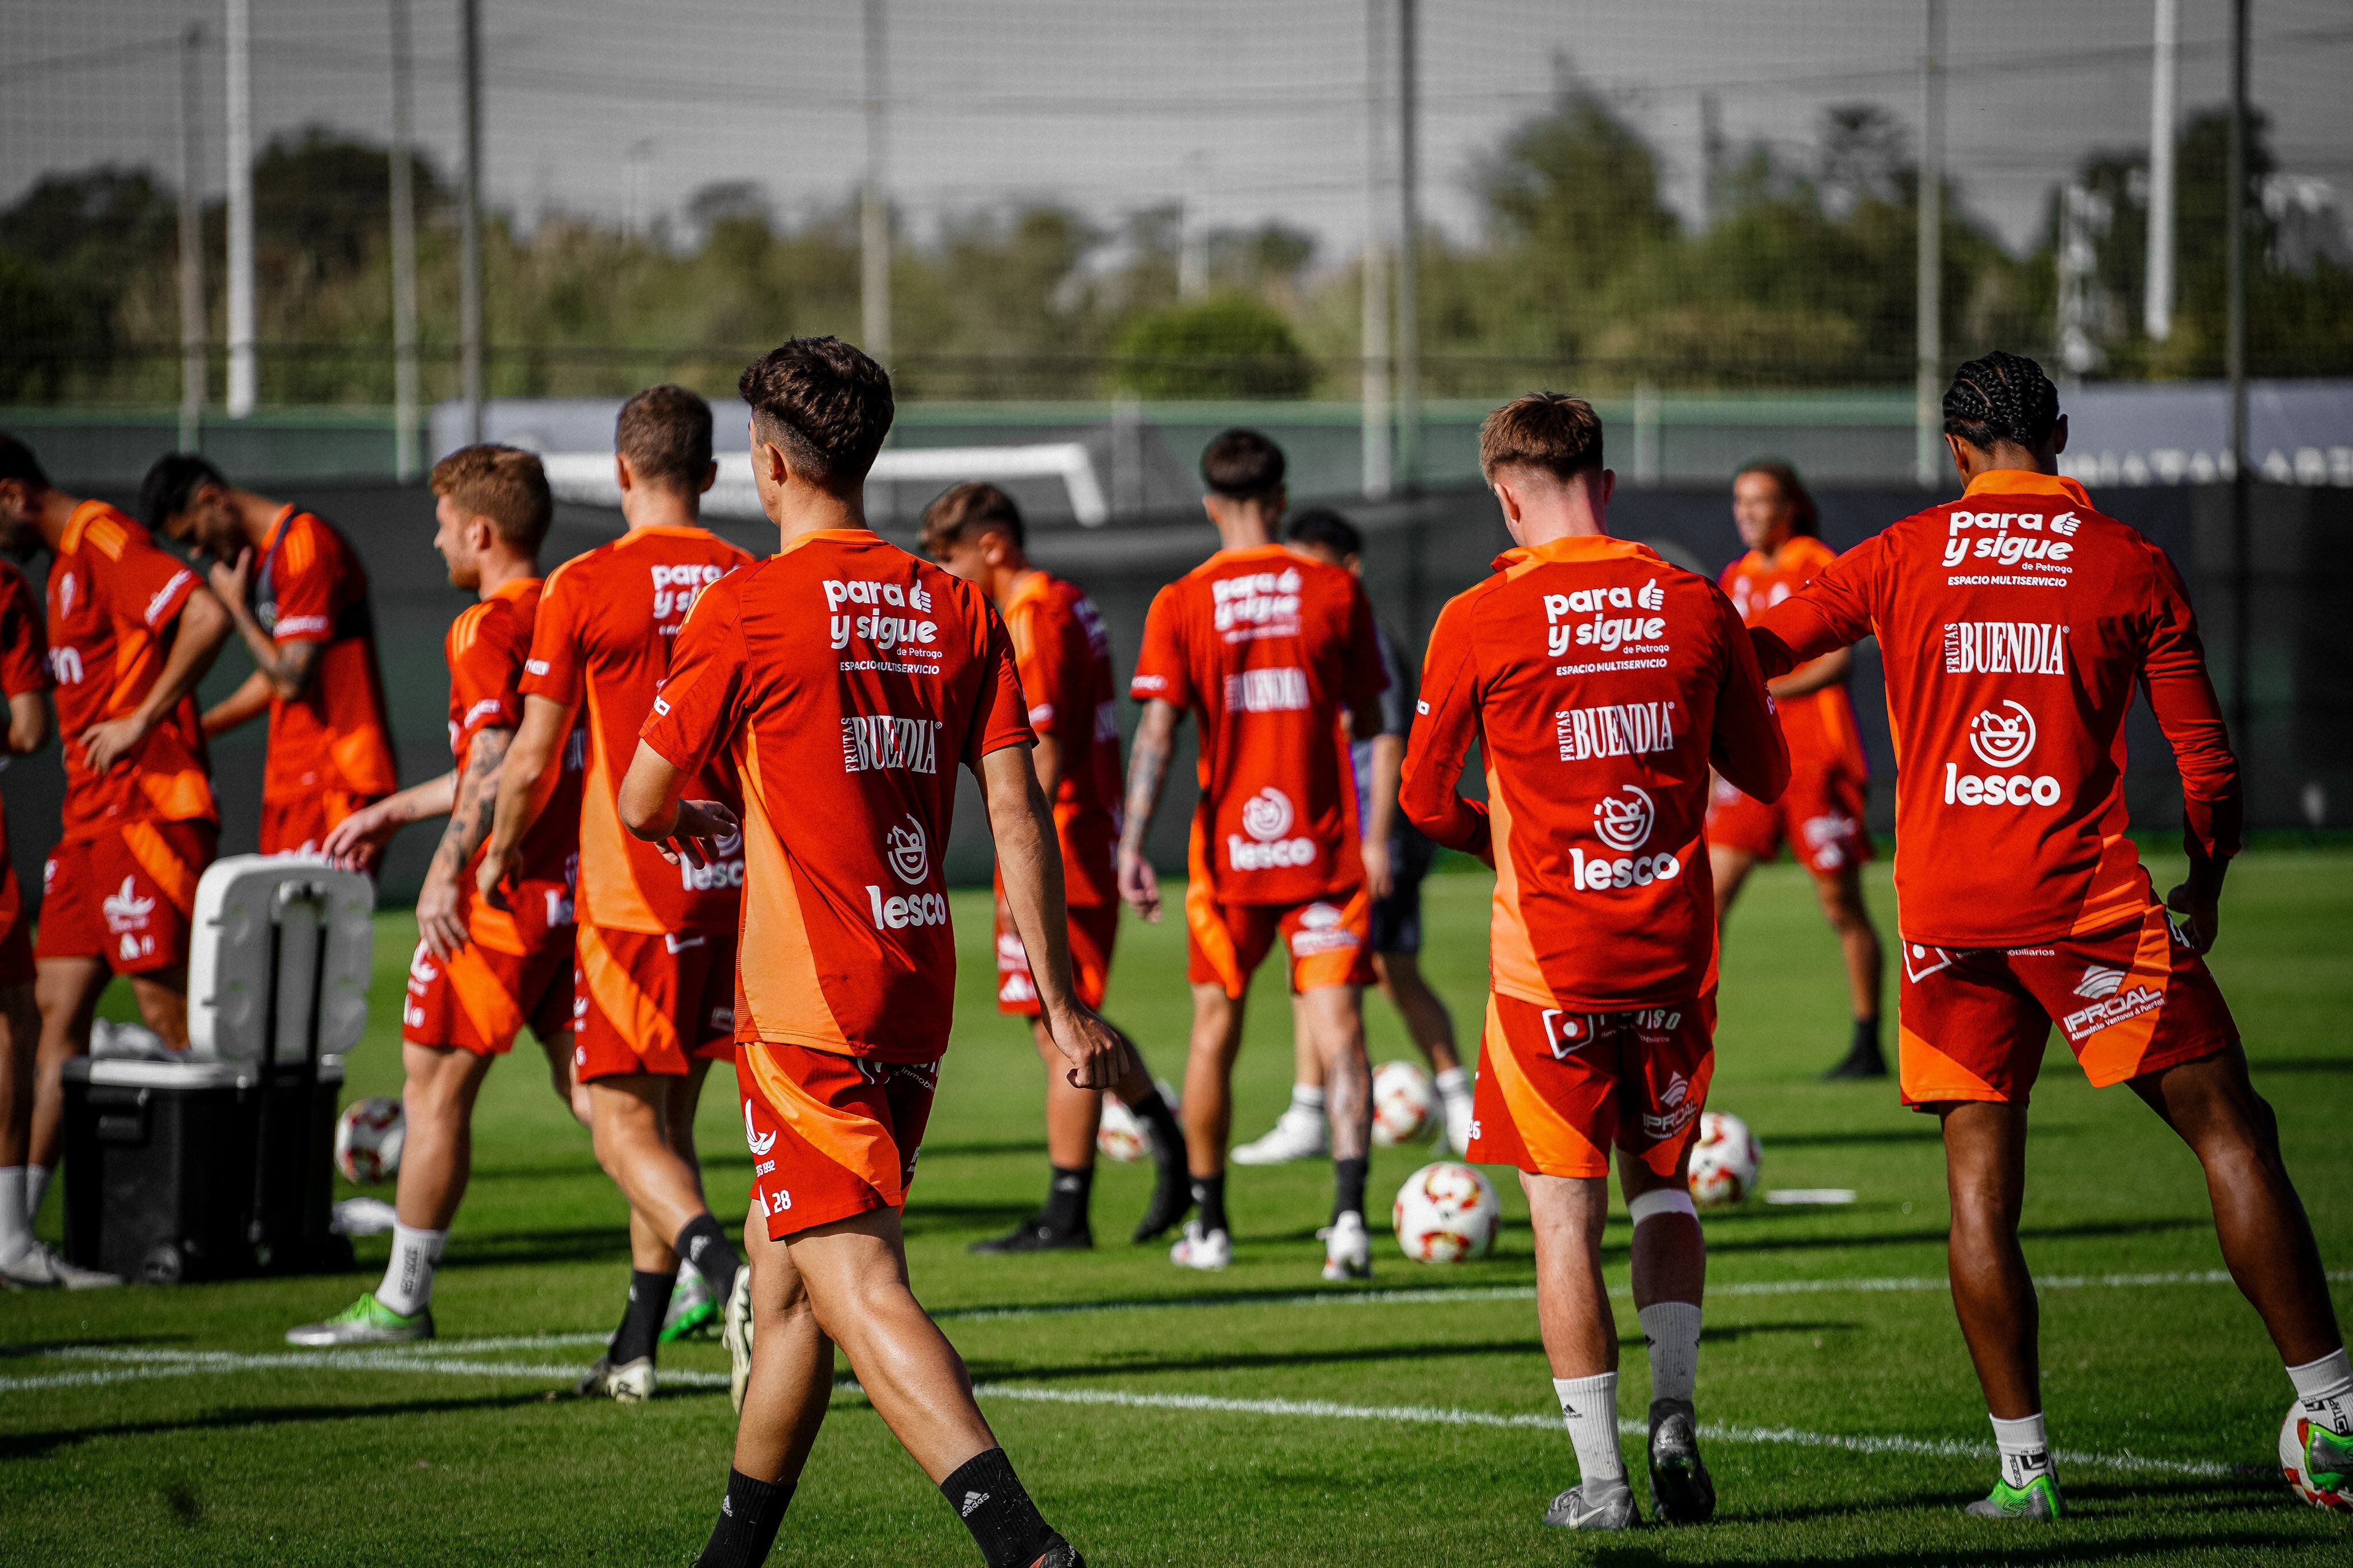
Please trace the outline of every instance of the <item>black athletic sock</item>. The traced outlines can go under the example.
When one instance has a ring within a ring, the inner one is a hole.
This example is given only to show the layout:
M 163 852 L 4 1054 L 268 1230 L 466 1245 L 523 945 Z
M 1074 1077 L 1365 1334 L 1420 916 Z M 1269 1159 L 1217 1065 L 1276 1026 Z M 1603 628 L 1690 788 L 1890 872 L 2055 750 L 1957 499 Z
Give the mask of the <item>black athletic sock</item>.
M 1192 1196 L 1198 1212 L 1199 1223 L 1203 1231 L 1229 1230 L 1225 1204 L 1225 1175 L 1221 1173 L 1211 1176 L 1192 1176 L 1191 1181 Z
M 1045 1523 L 1000 1447 L 975 1456 L 940 1484 L 940 1490 L 962 1519 L 991 1568 L 1025 1568 L 1062 1539 Z
M 673 1271 L 645 1271 L 633 1269 L 626 1311 L 607 1352 L 611 1364 L 616 1367 L 655 1355 L 660 1330 L 676 1278 Z
M 1369 1163 L 1367 1155 L 1335 1160 L 1335 1199 L 1333 1215 L 1335 1221 L 1345 1212 L 1363 1213 Z
M 1184 1132 L 1174 1112 L 1155 1086 L 1143 1100 L 1129 1105 L 1128 1109 L 1145 1127 L 1152 1139 L 1155 1158 L 1161 1160 L 1182 1159 L 1185 1148 Z
M 791 1481 L 763 1482 L 732 1469 L 714 1531 L 696 1563 L 696 1568 L 759 1568 L 766 1560 L 796 1486 Z
M 1876 1016 L 1869 1018 L 1856 1018 L 1853 1022 L 1852 1053 L 1857 1056 L 1868 1055 L 1873 1057 L 1882 1056 L 1880 1021 Z
M 728 1242 L 718 1221 L 707 1211 L 684 1226 L 673 1242 L 674 1250 L 702 1276 L 721 1302 L 725 1302 L 732 1291 L 740 1261 L 739 1255 Z
M 1058 1232 L 1067 1233 L 1088 1228 L 1093 1167 L 1071 1169 L 1054 1165 L 1041 1220 L 1046 1226 Z

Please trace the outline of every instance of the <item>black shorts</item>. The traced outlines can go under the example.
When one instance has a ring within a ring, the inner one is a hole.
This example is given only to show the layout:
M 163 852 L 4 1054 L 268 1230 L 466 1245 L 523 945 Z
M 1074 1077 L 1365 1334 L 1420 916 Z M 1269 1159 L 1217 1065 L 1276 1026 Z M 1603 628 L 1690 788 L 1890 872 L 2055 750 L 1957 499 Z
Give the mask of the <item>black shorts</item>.
M 1408 828 L 1392 840 L 1393 889 L 1388 895 L 1373 905 L 1370 919 L 1371 947 L 1375 953 L 1419 954 L 1422 944 L 1421 885 L 1434 859 L 1434 846 L 1423 835 Z

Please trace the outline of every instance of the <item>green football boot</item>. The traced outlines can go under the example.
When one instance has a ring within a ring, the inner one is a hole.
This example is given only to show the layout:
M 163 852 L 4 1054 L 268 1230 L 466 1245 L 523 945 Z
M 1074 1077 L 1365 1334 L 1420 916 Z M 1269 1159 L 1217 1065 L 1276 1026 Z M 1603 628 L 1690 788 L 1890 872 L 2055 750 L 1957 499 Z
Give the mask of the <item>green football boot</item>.
M 674 1286 L 659 1336 L 659 1342 L 669 1343 L 702 1333 L 717 1321 L 721 1307 L 702 1276 L 690 1268 L 681 1269 Z
M 285 1336 L 287 1343 L 303 1348 L 323 1348 L 412 1342 L 434 1339 L 437 1331 L 428 1307 L 409 1317 L 392 1311 L 370 1290 L 340 1314 L 322 1321 L 302 1325 L 289 1331 Z
M 2035 1477 L 2023 1488 L 2014 1488 L 1999 1479 L 1987 1498 L 1968 1504 L 1965 1511 L 1970 1516 L 1984 1519 L 2048 1521 L 2063 1518 L 2064 1511 L 2054 1477 L 2048 1472 Z
M 2320 1421 L 2304 1421 L 2303 1471 L 2307 1481 L 2316 1490 L 2341 1494 L 2353 1489 L 2353 1436 L 2338 1434 Z

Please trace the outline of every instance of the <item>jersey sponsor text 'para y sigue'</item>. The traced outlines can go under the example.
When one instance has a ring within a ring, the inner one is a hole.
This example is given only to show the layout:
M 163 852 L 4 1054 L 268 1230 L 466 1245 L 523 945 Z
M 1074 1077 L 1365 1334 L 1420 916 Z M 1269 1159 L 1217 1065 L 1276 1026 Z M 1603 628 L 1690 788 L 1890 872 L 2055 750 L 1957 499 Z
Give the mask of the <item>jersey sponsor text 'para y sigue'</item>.
M 448 726 L 455 772 L 463 781 L 478 738 L 486 730 L 515 731 L 520 727 L 522 705 L 520 685 L 533 637 L 543 581 L 528 578 L 510 580 L 457 616 L 444 639 L 450 676 Z M 554 928 L 572 924 L 573 867 L 578 838 L 586 734 L 575 729 L 564 746 L 558 765 L 541 779 L 536 814 L 521 844 L 522 864 L 510 899 L 536 900 L 544 906 L 533 912 L 533 924 Z M 498 951 L 521 954 L 524 947 L 512 915 L 488 905 L 475 889 L 474 871 L 487 847 L 479 845 L 460 880 L 471 900 L 469 926 L 473 941 Z
M 1067 904 L 1074 908 L 1116 904 L 1114 854 L 1123 778 L 1116 710 L 1117 695 L 1105 629 L 1094 605 L 1078 587 L 1039 570 L 1018 580 L 1002 609 L 1033 729 L 1058 742 L 1060 772 L 1052 805 L 1065 869 Z
M 2193 855 L 2226 858 L 2237 849 L 2242 815 L 2239 781 L 2183 583 L 2167 555 L 2129 526 L 2098 513 L 2075 480 L 2017 470 L 1980 473 L 1959 500 L 1905 519 L 1842 556 L 1804 590 L 1767 613 L 1753 633 L 1764 668 L 1774 674 L 1874 633 L 1879 637 L 1898 760 L 1896 879 L 1901 934 L 1916 943 L 1954 948 L 1996 947 L 2102 931 L 2141 919 L 2155 901 L 2149 879 L 2126 831 L 2124 717 L 2139 681 L 2175 753 L 2185 798 L 2187 837 Z
M 342 534 L 319 518 L 289 505 L 274 520 L 249 590 L 257 617 L 278 645 L 317 644 L 311 678 L 301 696 L 291 700 L 272 694 L 263 789 L 265 802 L 301 800 L 330 790 L 364 796 L 387 795 L 398 787 L 364 568 Z
M 1034 741 L 1005 625 L 979 589 L 859 529 L 818 531 L 707 588 L 679 638 L 674 663 L 642 732 L 645 742 L 679 769 L 692 771 L 723 751 L 742 780 L 744 877 L 735 1037 L 904 1063 L 935 1061 L 946 1048 L 954 1006 L 955 959 L 942 861 L 952 821 L 957 764 L 975 769 L 989 752 Z M 840 740 L 850 726 L 882 720 L 926 736 L 897 745 L 881 765 L 864 765 Z
M 545 579 L 521 691 L 578 709 L 586 731 L 587 758 L 579 823 L 578 917 L 588 926 L 651 934 L 723 932 L 735 928 L 743 863 L 733 845 L 716 867 L 694 868 L 669 863 L 655 847 L 628 835 L 618 821 L 617 795 L 659 686 L 670 668 L 675 637 L 698 594 L 754 557 L 700 527 L 639 527 L 558 567 Z M 737 786 L 725 755 L 713 755 L 710 770 L 691 784 L 689 796 L 736 802 Z
M 1713 984 L 1716 936 L 1709 862 L 1702 834 L 1712 766 L 1743 791 L 1768 802 L 1787 784 L 1788 756 L 1754 652 L 1732 604 L 1704 578 L 1667 563 L 1644 546 L 1604 537 L 1569 537 L 1499 556 L 1496 574 L 1449 602 L 1434 628 L 1421 679 L 1421 714 L 1410 735 L 1400 796 L 1409 816 L 1434 841 L 1489 858 L 1495 868 L 1490 975 L 1494 991 L 1541 1005 L 1601 1013 L 1690 1000 Z M 1487 762 L 1485 803 L 1462 800 L 1455 787 L 1474 741 Z
M 1347 893 L 1363 880 L 1345 718 L 1350 709 L 1371 703 L 1387 687 L 1368 599 L 1352 573 L 1277 545 L 1220 552 L 1155 597 L 1130 694 L 1139 701 L 1160 700 L 1194 713 L 1199 724 L 1199 801 L 1192 831 L 1191 876 L 1221 904 L 1289 906 Z

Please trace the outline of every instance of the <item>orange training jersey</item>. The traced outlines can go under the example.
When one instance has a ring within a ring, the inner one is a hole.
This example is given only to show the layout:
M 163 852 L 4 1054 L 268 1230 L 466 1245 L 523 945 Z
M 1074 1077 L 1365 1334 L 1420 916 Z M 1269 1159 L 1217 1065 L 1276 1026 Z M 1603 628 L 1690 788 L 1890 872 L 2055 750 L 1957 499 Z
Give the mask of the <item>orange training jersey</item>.
M 29 585 L 15 566 L 0 561 L 0 700 L 48 691 L 51 686 L 42 618 Z M 21 914 L 21 894 L 10 862 L 5 805 L 0 805 L 0 934 L 11 930 Z
M 1867 777 L 1867 766 L 1849 692 L 1842 680 L 1796 697 L 1777 700 L 1777 706 L 1794 772 L 1844 765 L 1858 778 Z M 1747 624 L 1753 626 L 1767 611 L 1803 587 L 1836 559 L 1837 553 L 1817 538 L 1797 534 L 1787 540 L 1772 563 L 1753 549 L 1725 568 L 1718 584 Z
M 327 790 L 377 796 L 394 792 L 398 783 L 374 637 L 372 610 L 364 568 L 342 535 L 324 521 L 290 505 L 280 513 L 263 547 L 251 590 L 256 616 L 278 644 L 321 644 L 308 688 L 296 700 L 272 697 L 263 790 L 264 801 L 299 800 Z
M 1033 741 L 1008 633 L 979 589 L 860 530 L 819 531 L 707 588 L 680 637 L 676 659 L 642 739 L 676 766 L 692 771 L 723 750 L 742 777 L 744 873 L 735 1037 L 905 1063 L 935 1061 L 946 1048 L 954 1007 L 956 956 L 941 862 L 951 826 L 958 764 L 976 770 L 987 752 Z M 858 731 L 890 735 L 886 744 L 852 743 Z
M 165 662 L 180 612 L 199 584 L 195 572 L 155 545 L 146 529 L 104 502 L 89 500 L 75 509 L 57 550 L 47 584 L 47 641 L 68 776 L 62 833 L 68 841 L 81 840 L 136 821 L 217 820 L 197 710 L 192 695 L 176 704 L 130 758 L 100 775 L 90 771 L 79 737 L 88 728 L 132 713 L 151 691 Z
M 1114 860 L 1123 780 L 1116 707 L 1117 694 L 1105 630 L 1095 606 L 1077 586 L 1035 570 L 1018 581 L 1003 610 L 1032 728 L 1059 742 L 1061 772 L 1052 805 L 1065 868 L 1067 903 L 1072 907 L 1099 907 L 1118 903 Z
M 1541 1005 L 1599 1013 L 1685 1001 L 1712 987 L 1717 938 L 1708 856 L 1702 836 L 1712 766 L 1745 793 L 1770 802 L 1787 784 L 1788 757 L 1754 652 L 1734 606 L 1703 577 L 1672 566 L 1640 544 L 1602 537 L 1573 537 L 1499 556 L 1498 574 L 1449 602 L 1433 628 L 1403 773 L 1401 801 L 1410 819 L 1435 841 L 1487 857 L 1495 867 L 1490 972 L 1494 991 Z M 1474 740 L 1486 762 L 1486 803 L 1462 801 L 1455 785 Z
M 1192 877 L 1224 904 L 1288 906 L 1345 893 L 1361 882 L 1356 803 L 1347 743 L 1347 710 L 1377 699 L 1387 685 L 1368 600 L 1353 574 L 1277 545 L 1219 552 L 1157 595 L 1150 609 L 1131 694 L 1138 700 L 1161 700 L 1196 714 L 1199 727 L 1199 801 L 1192 833 Z
M 578 917 L 588 926 L 644 933 L 723 932 L 735 929 L 743 866 L 739 859 L 702 868 L 676 866 L 621 826 L 617 797 L 659 686 L 670 667 L 672 644 L 699 592 L 753 559 L 749 553 L 700 528 L 638 527 L 560 566 L 545 579 L 521 692 L 585 710 L 587 752 L 579 824 Z M 688 796 L 734 803 L 739 790 L 724 756 L 714 756 L 712 764 L 690 784 Z
M 444 643 L 450 675 L 449 732 L 455 772 L 463 780 L 477 736 L 485 729 L 518 730 L 523 704 L 519 686 L 530 648 L 542 586 L 540 578 L 511 580 L 455 618 Z M 560 767 L 542 782 L 538 813 L 522 842 L 522 866 L 512 898 L 544 901 L 544 924 L 552 928 L 571 926 L 585 736 L 576 729 L 563 750 Z M 475 942 L 518 955 L 524 950 L 512 914 L 483 902 L 478 891 L 471 894 L 469 927 Z M 461 885 L 471 890 L 484 846 L 469 861 Z
M 1896 879 L 1901 932 L 1909 942 L 1954 948 L 2001 947 L 2105 931 L 2142 919 L 2156 899 L 2126 829 L 2124 720 L 2137 681 L 2144 684 L 2181 773 L 2191 854 L 2224 858 L 2237 850 L 2242 812 L 2238 775 L 2183 584 L 2167 555 L 2129 526 L 2098 513 L 2075 480 L 2016 470 L 1992 470 L 1973 480 L 1961 499 L 1907 518 L 1842 556 L 1803 591 L 1768 612 L 1753 633 L 1764 667 L 1773 674 L 1875 632 L 1880 642 L 1898 763 Z

